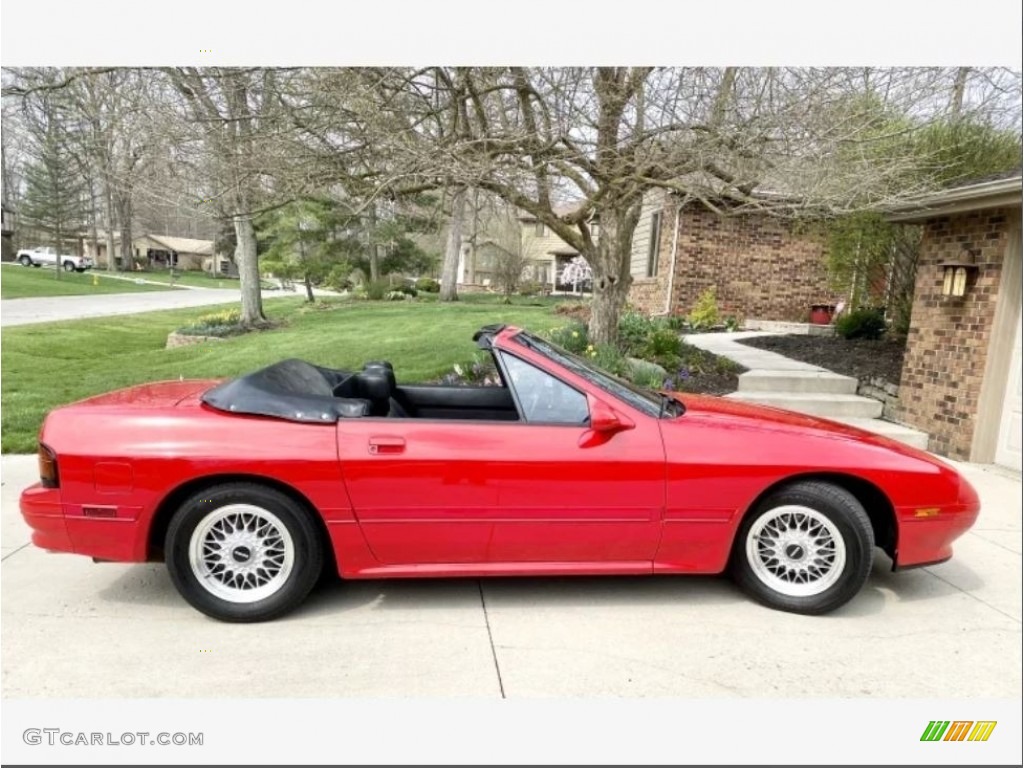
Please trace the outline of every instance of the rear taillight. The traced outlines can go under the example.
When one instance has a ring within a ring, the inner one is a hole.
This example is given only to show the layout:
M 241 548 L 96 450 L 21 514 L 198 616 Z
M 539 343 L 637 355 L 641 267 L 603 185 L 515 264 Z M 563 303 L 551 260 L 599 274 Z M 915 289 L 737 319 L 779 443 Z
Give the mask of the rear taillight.
M 59 487 L 59 478 L 56 454 L 47 445 L 39 444 L 38 461 L 39 465 L 40 481 L 43 486 L 49 488 L 55 488 Z

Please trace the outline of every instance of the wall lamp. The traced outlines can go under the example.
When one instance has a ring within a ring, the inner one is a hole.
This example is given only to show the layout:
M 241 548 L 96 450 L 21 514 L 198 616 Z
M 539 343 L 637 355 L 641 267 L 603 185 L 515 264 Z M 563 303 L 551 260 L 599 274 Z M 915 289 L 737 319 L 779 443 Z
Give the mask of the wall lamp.
M 959 260 L 944 262 L 940 264 L 943 270 L 942 293 L 943 297 L 952 297 L 957 298 L 962 297 L 966 294 L 970 279 L 978 270 L 976 259 L 981 251 L 977 249 L 972 249 L 969 245 L 964 245 L 961 250 Z

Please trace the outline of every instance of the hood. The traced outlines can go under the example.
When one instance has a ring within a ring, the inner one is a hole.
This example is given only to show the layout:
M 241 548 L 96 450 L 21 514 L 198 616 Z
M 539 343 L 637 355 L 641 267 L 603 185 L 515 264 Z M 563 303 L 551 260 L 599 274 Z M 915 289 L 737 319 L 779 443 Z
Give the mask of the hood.
M 866 430 L 829 419 L 725 397 L 668 392 L 687 407 L 686 414 L 679 418 L 681 423 L 691 420 L 711 425 L 770 433 L 804 436 L 878 446 L 917 459 L 922 459 L 931 464 L 946 467 L 944 463 L 931 454 L 903 443 Z
M 172 407 L 177 405 L 199 393 L 204 392 L 217 384 L 217 380 L 177 380 L 143 384 L 102 394 L 73 403 L 69 407 L 115 406 L 121 408 L 144 409 L 149 408 Z

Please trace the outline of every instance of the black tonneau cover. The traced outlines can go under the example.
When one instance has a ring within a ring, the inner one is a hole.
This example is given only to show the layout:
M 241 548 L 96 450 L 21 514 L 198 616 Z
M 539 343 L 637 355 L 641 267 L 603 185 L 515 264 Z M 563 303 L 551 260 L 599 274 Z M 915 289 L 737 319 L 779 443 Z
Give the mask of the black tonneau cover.
M 216 409 L 233 413 L 266 416 L 301 422 L 331 423 L 341 418 L 363 417 L 369 413 L 370 402 L 364 399 L 335 397 L 332 392 L 353 373 L 320 367 L 299 359 L 288 359 L 219 385 L 201 396 L 204 403 Z

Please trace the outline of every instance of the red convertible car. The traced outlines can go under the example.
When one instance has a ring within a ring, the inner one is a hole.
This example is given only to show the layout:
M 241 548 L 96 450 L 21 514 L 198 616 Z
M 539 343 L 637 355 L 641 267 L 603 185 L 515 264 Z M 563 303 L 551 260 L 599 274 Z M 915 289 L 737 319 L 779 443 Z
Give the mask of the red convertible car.
M 489 325 L 473 338 L 495 358 L 500 386 L 398 385 L 390 363 L 368 363 L 358 372 L 337 371 L 290 359 L 231 381 L 173 381 L 136 386 L 55 409 L 42 426 L 39 451 L 41 482 L 22 492 L 21 509 L 39 547 L 121 562 L 165 561 L 174 584 L 189 603 L 210 616 L 229 621 L 260 621 L 279 616 L 302 603 L 325 567 L 347 578 L 601 574 L 715 574 L 728 570 L 749 594 L 771 607 L 807 614 L 827 613 L 852 599 L 868 578 L 875 545 L 886 551 L 895 568 L 939 562 L 951 557 L 951 543 L 975 522 L 980 504 L 974 489 L 949 465 L 922 451 L 835 422 L 716 397 L 652 392 L 630 385 L 524 329 Z

